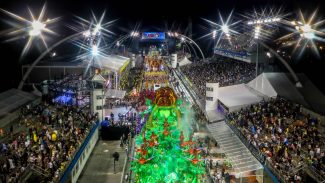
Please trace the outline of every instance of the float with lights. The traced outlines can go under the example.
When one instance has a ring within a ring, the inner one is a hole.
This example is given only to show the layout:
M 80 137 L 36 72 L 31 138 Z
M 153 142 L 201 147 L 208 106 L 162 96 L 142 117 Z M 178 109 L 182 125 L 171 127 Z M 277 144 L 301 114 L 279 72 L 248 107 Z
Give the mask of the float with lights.
M 162 182 L 172 183 L 176 182 L 183 183 L 200 183 L 205 172 L 203 159 L 200 154 L 201 150 L 197 146 L 196 142 L 192 139 L 192 135 L 184 132 L 183 131 L 182 123 L 179 122 L 184 114 L 181 106 L 183 101 L 178 100 L 173 90 L 168 87 L 163 87 L 156 91 L 155 99 L 151 102 L 147 100 L 147 109 L 141 115 L 149 115 L 148 119 L 141 132 L 136 138 L 136 148 L 135 155 L 132 162 L 131 168 L 135 175 L 135 182 L 140 183 L 157 183 Z

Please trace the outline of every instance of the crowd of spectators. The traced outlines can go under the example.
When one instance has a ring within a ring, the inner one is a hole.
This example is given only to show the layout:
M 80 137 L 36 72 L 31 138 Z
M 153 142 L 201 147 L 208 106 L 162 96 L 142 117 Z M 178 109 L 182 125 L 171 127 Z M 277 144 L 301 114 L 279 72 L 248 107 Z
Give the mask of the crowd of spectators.
M 248 38 L 244 40 L 241 40 L 244 38 L 236 37 L 232 37 L 232 39 L 231 40 L 227 39 L 221 39 L 218 44 L 217 43 L 216 49 L 221 50 L 226 50 L 231 52 L 238 53 L 245 55 L 247 55 L 247 49 L 252 45 L 248 44 L 249 42 Z
M 325 155 L 323 147 L 324 147 L 324 138 L 319 129 L 319 120 L 308 115 L 303 114 L 300 109 L 300 105 L 292 103 L 281 97 L 273 98 L 268 101 L 262 101 L 257 104 L 241 110 L 237 112 L 229 113 L 227 116 L 228 121 L 239 129 L 243 135 L 247 138 L 248 142 L 254 146 L 267 157 L 267 160 L 274 169 L 288 182 L 301 182 L 301 173 L 304 166 L 313 167 L 320 170 L 320 174 L 324 175 L 324 171 Z
M 181 67 L 182 72 L 189 78 L 199 91 L 199 95 L 205 96 L 206 87 L 206 83 L 209 82 L 215 83 L 213 82 L 218 82 L 220 87 L 232 85 L 247 82 L 253 79 L 255 75 L 255 65 L 247 63 L 226 58 L 219 58 L 218 60 L 207 63 L 198 62 Z
M 67 167 L 87 135 L 97 120 L 97 117 L 88 112 L 73 106 L 50 105 L 45 103 L 40 104 L 32 107 L 28 105 L 21 110 L 20 123 L 22 125 L 26 125 L 26 129 L 14 135 L 6 142 L 1 142 L 0 153 L 0 173 L 1 181 L 6 183 L 19 182 L 21 177 L 25 170 L 35 169 L 36 167 L 45 175 L 41 175 L 44 179 L 39 182 L 56 182 Z
M 248 56 L 248 53 L 250 48 L 253 45 L 252 38 L 250 35 L 244 34 L 241 34 L 237 35 L 231 35 L 230 37 L 226 36 L 219 40 L 219 42 L 217 43 L 215 48 L 219 50 L 230 51 L 228 52 L 239 53 L 237 54 Z

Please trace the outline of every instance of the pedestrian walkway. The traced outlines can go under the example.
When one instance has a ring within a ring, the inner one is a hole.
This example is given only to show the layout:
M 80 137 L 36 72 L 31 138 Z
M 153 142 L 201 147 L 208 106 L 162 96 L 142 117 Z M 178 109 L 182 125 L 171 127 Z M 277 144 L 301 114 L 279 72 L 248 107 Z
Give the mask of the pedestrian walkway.
M 87 163 L 84 168 L 77 182 L 80 183 L 120 183 L 124 164 L 126 156 L 125 147 L 120 147 L 120 140 L 114 141 L 107 141 L 99 140 L 89 158 Z M 115 173 L 114 170 L 114 159 L 112 155 L 115 151 L 119 153 L 119 161 L 116 162 Z

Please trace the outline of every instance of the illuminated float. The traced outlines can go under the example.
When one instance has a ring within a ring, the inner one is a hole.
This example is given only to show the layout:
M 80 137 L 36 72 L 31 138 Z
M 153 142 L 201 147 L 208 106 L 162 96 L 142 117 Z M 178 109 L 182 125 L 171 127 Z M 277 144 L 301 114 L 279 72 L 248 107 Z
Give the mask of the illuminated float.
M 185 132 L 181 121 L 184 114 L 182 114 L 181 105 L 183 103 L 178 100 L 173 90 L 167 87 L 163 87 L 156 91 L 155 97 L 152 103 L 148 102 L 148 109 L 142 113 L 150 114 L 146 124 L 142 129 L 141 133 L 136 138 L 136 149 L 131 168 L 135 175 L 135 182 L 140 183 L 161 183 L 165 182 L 170 183 L 178 182 L 187 183 L 197 183 L 201 182 L 205 172 L 203 159 L 201 157 L 200 150 L 196 149 L 196 144 L 195 140 L 192 140 L 192 135 Z

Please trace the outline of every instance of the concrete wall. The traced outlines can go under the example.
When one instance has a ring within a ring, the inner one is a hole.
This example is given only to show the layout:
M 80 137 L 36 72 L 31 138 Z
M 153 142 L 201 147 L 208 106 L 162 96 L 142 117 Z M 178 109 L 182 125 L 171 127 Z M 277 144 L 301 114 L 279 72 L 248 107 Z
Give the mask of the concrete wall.
M 218 103 L 217 104 L 218 99 L 219 95 L 218 97 L 219 91 L 219 83 L 206 83 L 206 103 L 205 110 L 208 111 L 217 109 Z M 211 88 L 212 90 L 213 91 L 209 91 L 208 88 Z M 212 97 L 212 100 L 209 100 L 210 97 Z
M 82 153 L 73 169 L 71 176 L 72 183 L 76 183 L 86 163 L 98 140 L 99 135 L 98 130 L 98 126 L 97 126 L 93 134 L 90 134 L 91 136 L 89 140 L 90 141 L 84 142 L 88 144 L 86 144 L 85 148 Z
M 91 112 L 94 113 L 98 113 L 98 118 L 101 122 L 103 119 L 103 107 L 105 98 L 104 95 L 104 91 L 101 89 L 93 89 L 95 90 L 91 91 Z
M 94 127 L 93 125 L 93 127 L 81 146 L 77 152 L 67 168 L 61 177 L 60 181 L 58 182 L 63 183 L 76 183 L 84 167 L 94 148 L 99 138 L 99 123 L 98 121 Z

